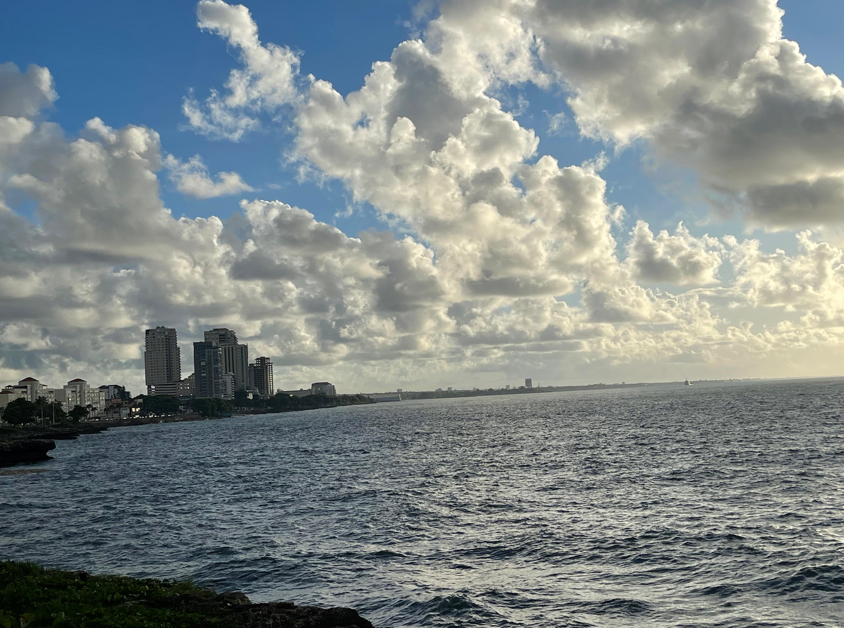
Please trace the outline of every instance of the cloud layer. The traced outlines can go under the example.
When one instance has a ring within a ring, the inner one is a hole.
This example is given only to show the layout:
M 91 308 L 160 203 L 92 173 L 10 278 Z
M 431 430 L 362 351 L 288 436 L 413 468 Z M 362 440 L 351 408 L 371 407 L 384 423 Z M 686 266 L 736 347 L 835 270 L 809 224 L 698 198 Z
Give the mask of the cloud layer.
M 806 62 L 795 43 L 781 39 L 781 10 L 770 0 L 738 0 L 719 6 L 697 0 L 629 1 L 444 2 L 420 38 L 399 43 L 388 60 L 375 62 L 359 90 L 344 95 L 320 78 L 300 75 L 298 54 L 281 45 L 262 42 L 248 9 L 218 0 L 200 1 L 197 26 L 230 45 L 240 65 L 203 101 L 189 93 L 182 105 L 189 128 L 214 140 L 247 141 L 250 132 L 282 123 L 292 132 L 291 158 L 304 172 L 340 182 L 354 201 L 372 204 L 384 228 L 349 235 L 280 199 L 263 199 L 235 172 L 210 173 L 199 155 L 184 161 L 165 153 L 155 130 L 131 125 L 116 130 L 94 116 L 78 137 L 67 137 L 47 116 L 57 97 L 47 68 L 0 65 L 0 257 L 0 375 L 9 380 L 33 373 L 57 382 L 81 374 L 98 383 L 114 379 L 140 389 L 142 330 L 159 323 L 178 327 L 184 342 L 211 324 L 233 326 L 256 354 L 275 358 L 279 386 L 297 386 L 319 378 L 337 380 L 343 391 L 454 384 L 487 386 L 543 373 L 543 381 L 676 378 L 676 364 L 685 364 L 701 375 L 820 374 L 832 363 L 828 350 L 841 344 L 844 303 L 844 254 L 806 230 L 797 234 L 798 253 L 765 253 L 758 239 L 696 235 L 681 223 L 672 234 L 639 221 L 630 228 L 623 207 L 609 202 L 600 160 L 582 165 L 564 165 L 542 151 L 537 134 L 503 105 L 502 89 L 530 82 L 568 94 L 554 115 L 572 118 L 583 135 L 600 139 L 616 151 L 639 141 L 657 158 L 692 167 L 717 211 L 736 211 L 750 224 L 772 229 L 836 224 L 842 215 L 841 83 Z M 162 201 L 159 186 L 165 178 L 182 193 L 201 199 L 230 195 L 237 208 L 228 220 L 175 218 Z M 7 207 L 11 197 L 31 199 L 37 206 L 32 219 Z

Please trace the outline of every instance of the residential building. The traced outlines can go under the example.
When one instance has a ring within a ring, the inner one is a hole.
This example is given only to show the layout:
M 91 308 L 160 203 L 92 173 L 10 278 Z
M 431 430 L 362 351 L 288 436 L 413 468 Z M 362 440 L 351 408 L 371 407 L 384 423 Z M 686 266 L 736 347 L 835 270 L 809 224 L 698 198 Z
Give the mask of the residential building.
M 181 358 L 180 349 L 177 342 L 177 329 L 160 326 L 153 329 L 146 330 L 144 359 L 147 390 L 148 395 L 178 395 L 178 384 L 181 380 Z
M 63 405 L 67 411 L 78 405 L 84 407 L 92 406 L 91 415 L 98 415 L 105 408 L 106 402 L 106 391 L 99 388 L 90 388 L 85 380 L 78 378 L 68 382 L 62 389 Z
M 268 357 L 260 357 L 255 360 L 255 364 L 250 365 L 250 380 L 251 386 L 258 391 L 259 395 L 263 398 L 268 398 L 272 396 L 274 391 L 273 370 L 273 364 Z
M 334 385 L 328 382 L 313 382 L 311 388 L 311 394 L 316 395 L 323 394 L 329 396 L 336 396 L 336 390 Z
M 12 388 L 19 391 L 23 391 L 27 400 L 34 403 L 38 397 L 49 397 L 47 385 L 41 384 L 36 378 L 28 377 L 19 381 L 18 386 L 13 386 Z
M 222 349 L 222 364 L 224 373 L 233 373 L 235 381 L 235 390 L 241 390 L 249 387 L 249 370 L 248 345 L 238 343 L 237 336 L 234 331 L 226 328 L 215 328 L 204 333 L 205 342 L 210 342 Z
M 0 410 L 4 409 L 8 404 L 17 399 L 26 399 L 26 395 L 24 391 L 19 390 L 15 390 L 15 387 L 8 387 L 0 391 Z
M 106 402 L 114 399 L 126 399 L 131 398 L 130 393 L 122 386 L 114 384 L 109 385 L 103 385 L 98 388 L 104 393 Z
M 533 388 L 533 383 L 531 378 L 526 378 L 525 381 L 525 388 L 529 389 Z
M 194 342 L 195 392 L 195 398 L 221 398 L 223 393 L 223 363 L 222 348 L 209 341 L 203 342 Z
M 284 394 L 296 397 L 302 397 L 309 396 L 313 393 L 311 389 L 300 389 L 296 390 L 282 390 L 276 391 L 280 394 Z
M 191 397 L 195 396 L 195 374 L 192 374 L 186 378 L 179 383 L 178 396 L 183 397 Z
M 221 395 L 223 399 L 230 400 L 234 398 L 235 386 L 235 379 L 233 373 L 228 372 L 223 374 L 222 381 Z

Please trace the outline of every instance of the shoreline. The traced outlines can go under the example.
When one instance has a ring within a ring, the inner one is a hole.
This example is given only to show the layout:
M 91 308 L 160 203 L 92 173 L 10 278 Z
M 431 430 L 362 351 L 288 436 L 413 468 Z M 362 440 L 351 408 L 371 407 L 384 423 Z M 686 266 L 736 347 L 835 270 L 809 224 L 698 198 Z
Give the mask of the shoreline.
M 80 436 L 101 433 L 112 428 L 129 427 L 162 423 L 171 423 L 216 420 L 255 415 L 278 414 L 340 407 L 348 404 L 334 404 L 321 406 L 275 410 L 267 409 L 260 409 L 245 411 L 236 411 L 227 416 L 221 415 L 204 416 L 200 414 L 187 414 L 159 417 L 139 417 L 124 419 L 95 421 L 39 426 L 34 425 L 22 426 L 0 425 L 0 468 L 24 464 L 33 464 L 53 459 L 48 453 L 56 448 L 55 440 L 75 440 Z
M 330 608 L 297 605 L 287 602 L 254 603 L 242 592 L 219 593 L 188 581 L 141 579 L 123 576 L 93 575 L 83 571 L 67 571 L 46 568 L 30 563 L 7 561 L 0 563 L 0 625 L 28 625 L 65 627 L 84 625 L 118 625 L 124 628 L 139 628 L 163 624 L 174 628 L 198 628 L 208 626 L 239 628 L 374 628 L 373 624 L 363 618 L 353 609 L 340 607 Z

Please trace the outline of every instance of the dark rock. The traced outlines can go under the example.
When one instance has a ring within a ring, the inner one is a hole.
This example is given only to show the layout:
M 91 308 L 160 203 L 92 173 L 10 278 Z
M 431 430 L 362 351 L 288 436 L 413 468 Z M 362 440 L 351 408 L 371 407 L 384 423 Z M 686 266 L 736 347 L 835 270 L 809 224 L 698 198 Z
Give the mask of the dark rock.
M 233 624 L 239 628 L 374 628 L 370 622 L 362 618 L 355 610 L 346 608 L 333 608 L 325 609 L 308 606 L 299 606 L 289 603 L 275 602 L 277 603 L 254 604 L 236 609 L 231 618 Z
M 244 593 L 205 594 L 185 594 L 148 603 L 206 616 L 225 618 L 234 628 L 374 628 L 370 622 L 364 619 L 353 609 L 343 608 L 332 608 L 326 609 L 308 606 L 298 606 L 291 603 L 281 602 L 252 604 Z
M 22 463 L 43 461 L 49 459 L 47 452 L 56 448 L 54 440 L 38 439 L 31 439 L 29 440 L 20 440 L 5 442 L 0 442 L 0 466 L 7 466 Z

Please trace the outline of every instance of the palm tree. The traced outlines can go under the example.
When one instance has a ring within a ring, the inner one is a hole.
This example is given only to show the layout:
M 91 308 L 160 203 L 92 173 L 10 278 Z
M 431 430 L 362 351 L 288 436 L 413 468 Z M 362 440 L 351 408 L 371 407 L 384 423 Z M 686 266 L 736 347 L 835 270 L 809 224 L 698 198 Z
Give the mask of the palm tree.
M 43 426 L 44 420 L 44 411 L 49 408 L 49 404 L 45 396 L 37 396 L 35 403 L 36 410 L 40 418 L 40 422 Z

